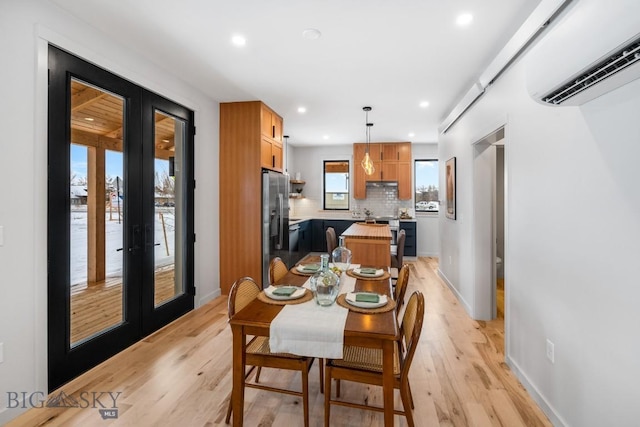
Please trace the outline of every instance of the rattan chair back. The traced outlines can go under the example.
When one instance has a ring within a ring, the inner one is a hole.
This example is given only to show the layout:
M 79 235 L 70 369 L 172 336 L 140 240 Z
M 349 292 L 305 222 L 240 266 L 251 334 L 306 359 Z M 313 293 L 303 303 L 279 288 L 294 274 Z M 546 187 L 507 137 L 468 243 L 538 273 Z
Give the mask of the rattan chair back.
M 243 308 L 256 298 L 261 291 L 261 287 L 250 277 L 243 277 L 235 282 L 232 286 L 229 296 L 228 303 L 228 313 L 230 319 L 234 314 Z
M 423 294 L 419 291 L 415 291 L 410 297 L 405 310 L 401 326 L 401 331 L 406 344 L 406 349 L 401 360 L 401 382 L 408 381 L 408 376 L 409 370 L 422 330 L 425 306 Z
M 268 274 L 269 284 L 272 285 L 276 283 L 284 277 L 288 272 L 288 268 L 284 262 L 280 257 L 275 257 L 270 262 Z
M 404 300 L 408 284 L 410 273 L 410 268 L 408 264 L 404 264 L 400 270 L 398 274 L 398 278 L 396 283 L 395 290 L 394 298 L 398 307 L 400 307 L 404 304 Z

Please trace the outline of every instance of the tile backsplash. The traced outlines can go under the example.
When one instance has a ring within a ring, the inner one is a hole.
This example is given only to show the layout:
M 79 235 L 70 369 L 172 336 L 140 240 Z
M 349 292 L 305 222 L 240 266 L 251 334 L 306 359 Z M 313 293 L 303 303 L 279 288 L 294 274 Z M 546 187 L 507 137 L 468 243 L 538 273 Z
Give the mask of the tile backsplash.
M 322 204 L 321 200 L 309 198 L 299 199 L 291 199 L 290 216 L 317 216 L 320 211 L 331 216 L 350 216 L 352 211 L 360 212 L 364 217 L 364 210 L 368 209 L 372 212 L 372 216 L 397 216 L 399 208 L 413 208 L 412 200 L 398 200 L 397 195 L 397 187 L 369 187 L 367 190 L 367 198 L 363 200 L 356 200 L 352 198 L 350 202 L 350 212 L 340 211 L 335 211 L 335 215 L 332 211 L 322 211 Z

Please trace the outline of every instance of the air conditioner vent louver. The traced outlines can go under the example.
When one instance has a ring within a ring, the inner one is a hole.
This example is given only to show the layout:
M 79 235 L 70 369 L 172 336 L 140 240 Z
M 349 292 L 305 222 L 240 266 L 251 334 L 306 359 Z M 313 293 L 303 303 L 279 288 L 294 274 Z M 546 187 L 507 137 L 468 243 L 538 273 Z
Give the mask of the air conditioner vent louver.
M 640 39 L 636 39 L 610 55 L 604 60 L 600 62 L 569 82 L 543 97 L 541 101 L 554 105 L 561 104 L 573 96 L 610 77 L 633 64 L 640 61 Z

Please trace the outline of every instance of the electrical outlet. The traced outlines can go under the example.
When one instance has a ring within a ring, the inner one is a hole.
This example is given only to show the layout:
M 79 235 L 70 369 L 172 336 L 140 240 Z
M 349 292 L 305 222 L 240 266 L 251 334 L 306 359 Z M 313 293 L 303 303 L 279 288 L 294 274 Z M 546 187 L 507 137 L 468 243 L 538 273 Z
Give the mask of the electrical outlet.
M 555 344 L 548 339 L 546 341 L 546 354 L 547 358 L 551 361 L 552 365 L 555 362 L 554 345 Z
M 449 265 L 452 265 L 452 257 L 453 256 L 449 255 Z

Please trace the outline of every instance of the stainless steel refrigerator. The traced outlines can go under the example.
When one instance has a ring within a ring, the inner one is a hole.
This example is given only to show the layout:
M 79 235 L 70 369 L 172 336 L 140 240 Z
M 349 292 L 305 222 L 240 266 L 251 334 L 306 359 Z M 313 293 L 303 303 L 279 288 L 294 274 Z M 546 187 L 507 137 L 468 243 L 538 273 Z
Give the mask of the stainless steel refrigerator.
M 262 179 L 262 252 L 263 260 L 262 275 L 263 273 L 262 281 L 263 287 L 268 287 L 268 271 L 270 260 L 278 255 L 288 266 L 289 262 L 289 197 L 288 199 L 289 185 L 288 176 L 281 173 L 268 170 L 263 170 Z

